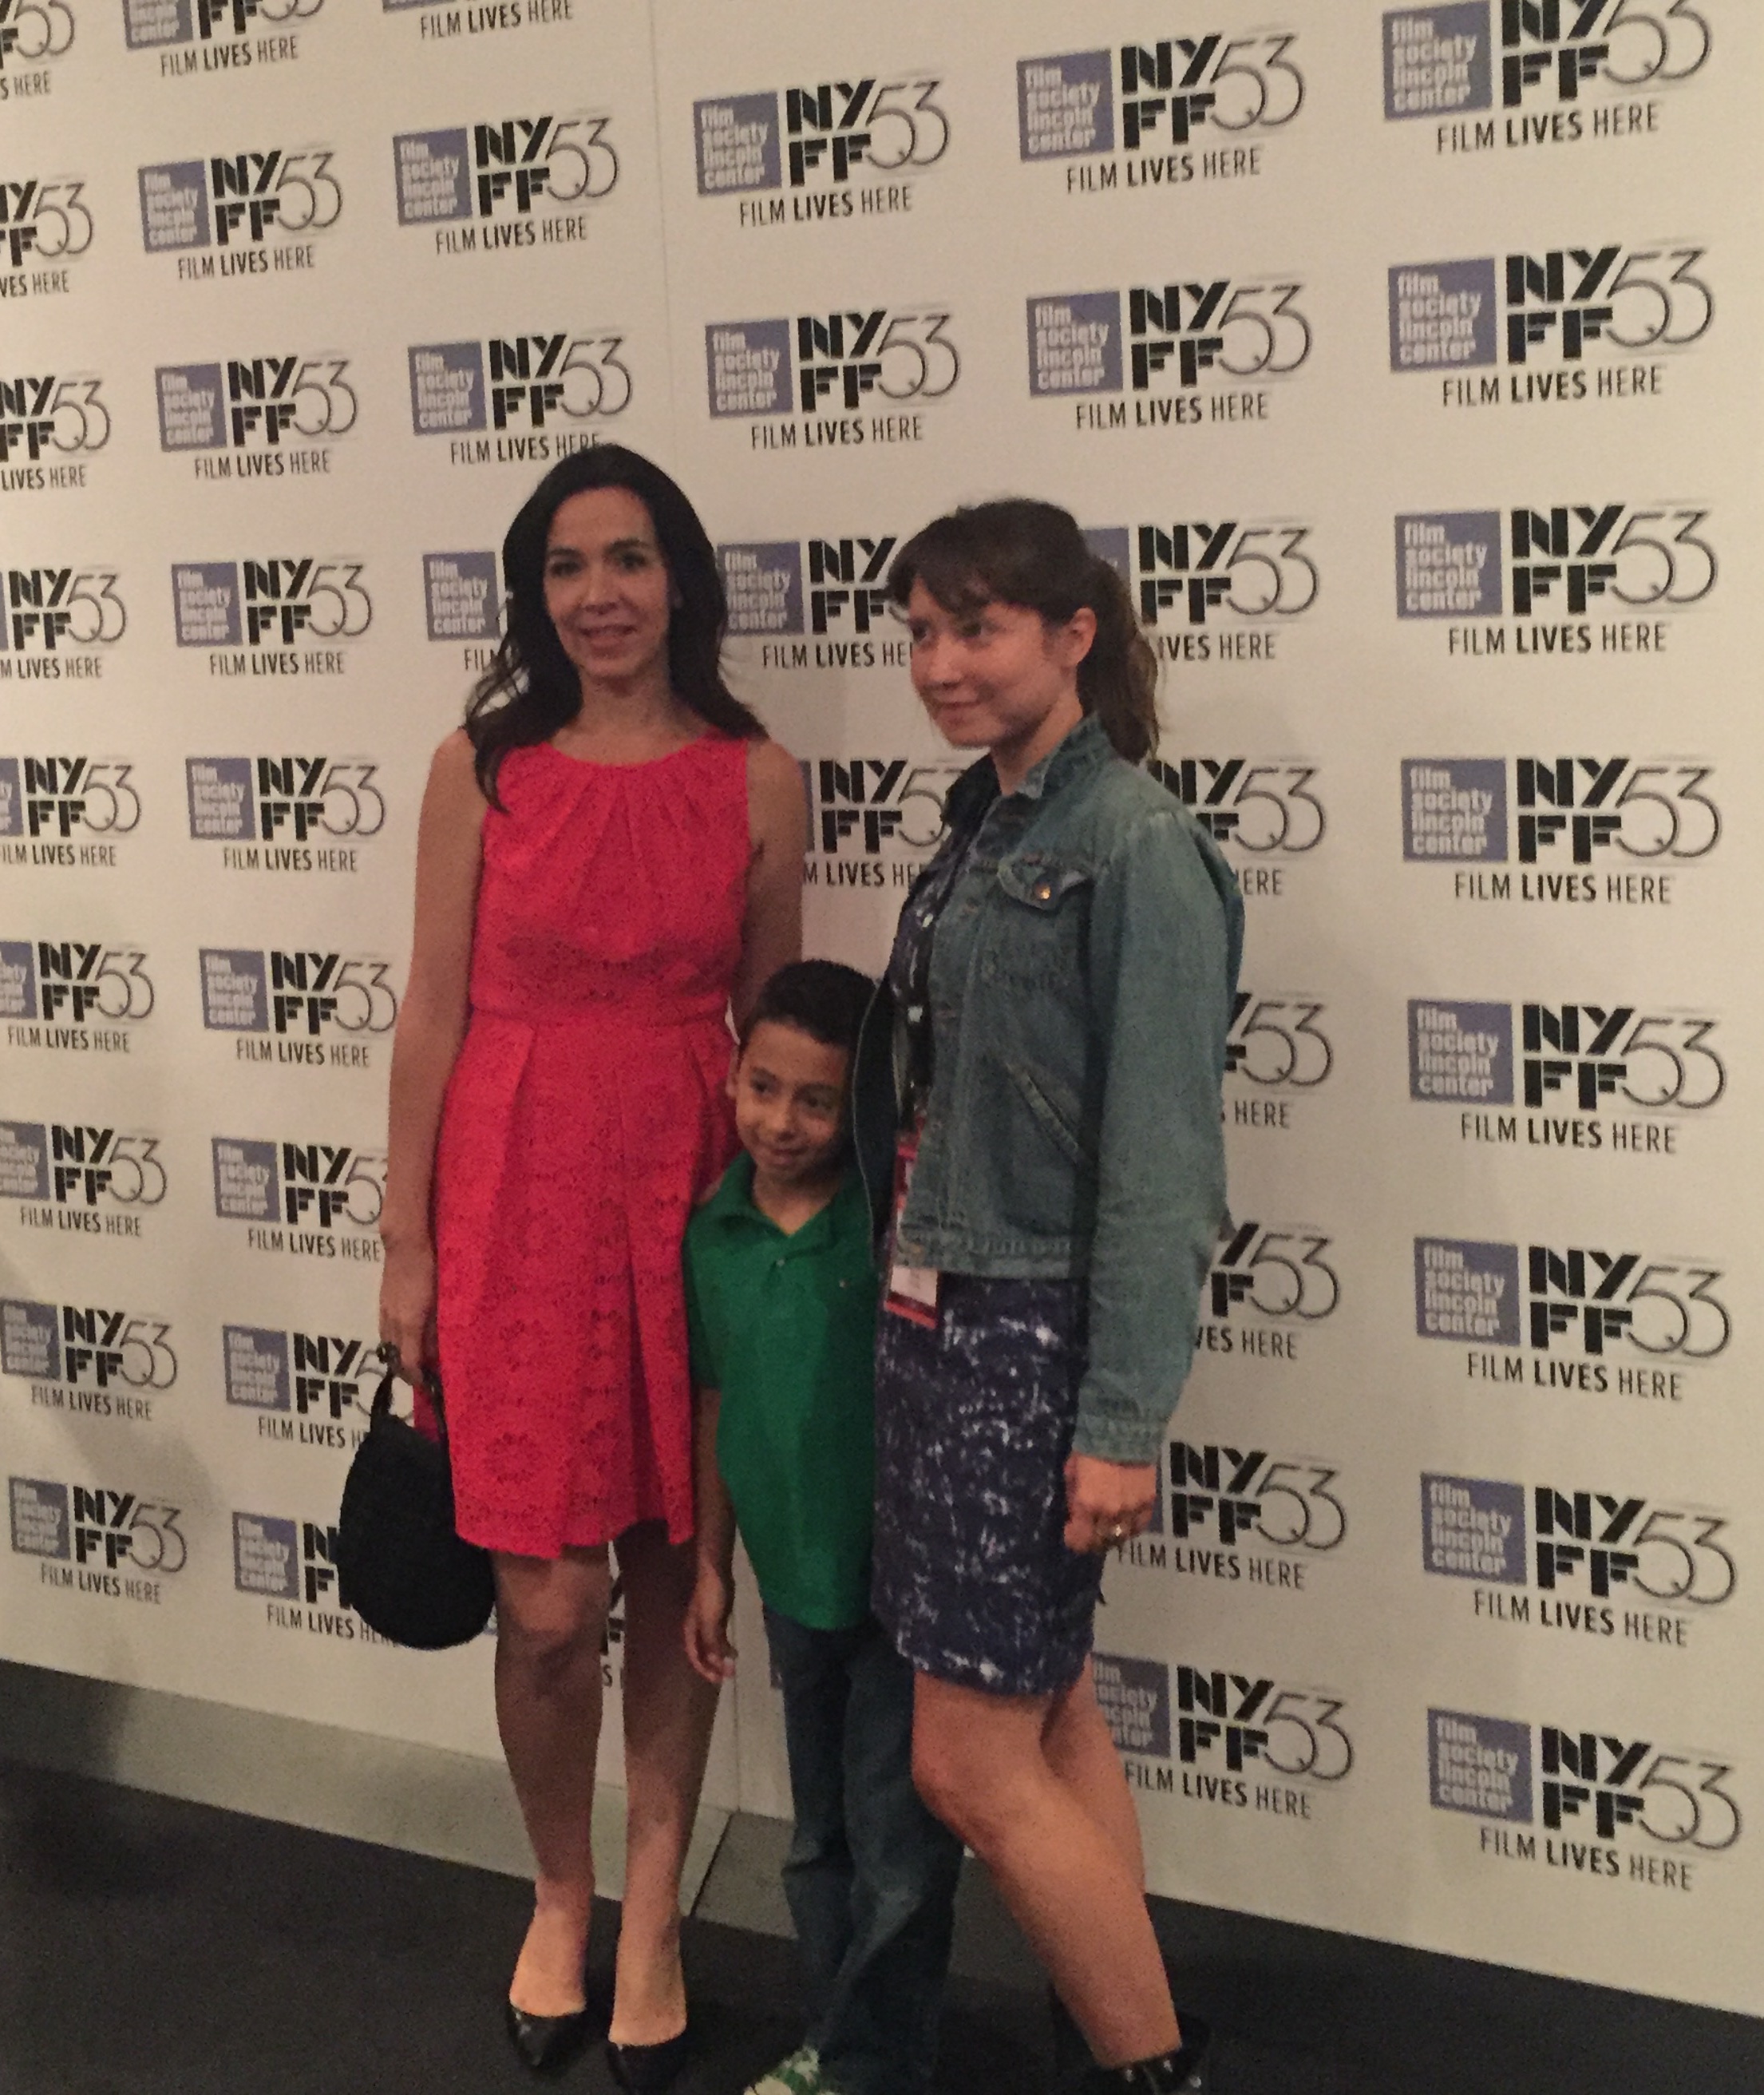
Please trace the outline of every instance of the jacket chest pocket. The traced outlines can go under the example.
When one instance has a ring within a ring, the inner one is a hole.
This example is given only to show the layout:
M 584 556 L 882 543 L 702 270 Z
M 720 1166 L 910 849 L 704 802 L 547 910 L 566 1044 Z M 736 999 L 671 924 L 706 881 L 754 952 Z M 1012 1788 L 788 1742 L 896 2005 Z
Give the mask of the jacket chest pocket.
M 1000 898 L 992 912 L 985 971 L 1007 980 L 1035 984 L 1063 1002 L 1076 991 L 1088 929 L 1093 874 L 1088 865 L 1040 854 L 1020 854 L 1000 863 L 996 875 Z

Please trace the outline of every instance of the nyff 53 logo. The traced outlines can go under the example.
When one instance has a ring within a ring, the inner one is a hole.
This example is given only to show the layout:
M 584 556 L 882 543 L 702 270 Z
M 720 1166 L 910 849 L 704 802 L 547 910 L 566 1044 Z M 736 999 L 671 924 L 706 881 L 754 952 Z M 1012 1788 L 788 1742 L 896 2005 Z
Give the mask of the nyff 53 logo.
M 1514 619 L 1551 620 L 1626 608 L 1658 614 L 1677 612 L 1707 599 L 1720 573 L 1716 552 L 1703 534 L 1707 508 L 1670 503 L 1594 503 L 1478 512 L 1405 515 L 1396 519 L 1396 584 L 1399 618 L 1500 618 L 1510 603 Z
M 125 38 L 130 50 L 201 44 L 240 42 L 252 34 L 255 27 L 290 25 L 310 20 L 319 13 L 324 0 L 124 0 Z
M 571 209 L 609 195 L 619 180 L 619 159 L 607 134 L 610 120 L 604 113 L 524 116 L 397 136 L 393 141 L 401 225 L 457 220 L 524 220 L 550 210 Z M 537 236 L 529 231 L 524 239 L 505 244 L 528 244 Z
M 241 843 L 256 838 L 302 843 L 328 838 L 362 840 L 377 835 L 384 824 L 386 808 L 376 783 L 378 763 L 362 759 L 334 759 L 326 756 L 190 757 L 186 762 L 190 834 L 199 840 Z
M 334 1422 L 359 1409 L 363 1379 L 372 1380 L 378 1373 L 375 1341 L 328 1334 L 226 1325 L 222 1334 L 226 1402 L 256 1411 Z
M 1390 364 L 1393 371 L 1440 371 L 1488 365 L 1562 367 L 1688 349 L 1706 334 L 1714 316 L 1714 293 L 1697 270 L 1706 250 L 1701 246 L 1670 242 L 1645 246 L 1614 243 L 1510 253 L 1499 264 L 1493 258 L 1400 265 L 1388 272 Z M 1571 386 L 1545 389 L 1562 397 L 1584 397 L 1584 376 Z M 1534 397 L 1514 384 L 1510 398 Z M 1497 388 L 1482 397 L 1501 398 Z
M 821 83 L 814 87 L 719 96 L 696 102 L 693 119 L 698 193 L 706 196 L 789 188 L 792 191 L 841 189 L 880 176 L 899 176 L 932 167 L 948 149 L 949 129 L 947 116 L 934 99 L 942 82 L 936 77 L 876 75 Z M 849 197 L 828 211 L 796 211 L 796 218 L 850 216 Z M 781 198 L 768 216 L 771 223 L 784 221 Z M 745 209 L 743 223 L 768 222 Z
M 884 581 L 899 537 L 894 534 L 719 546 L 716 555 L 729 605 L 729 633 L 758 636 L 845 634 L 862 636 L 892 629 Z
M 76 27 L 74 13 L 65 0 L 0 0 L 0 101 L 12 98 L 6 89 L 5 76 L 10 72 L 15 77 L 23 71 L 65 55 L 74 41 Z
M 1690 1888 L 1689 1857 L 1724 1852 L 1738 1842 L 1744 1825 L 1740 1807 L 1727 1785 L 1734 1766 L 1692 1749 L 1662 1749 L 1649 1739 L 1555 1724 L 1537 1725 L 1436 1708 L 1428 1714 L 1429 1796 L 1433 1807 L 1529 1827 L 1540 1820 L 1547 1832 L 1611 1844 L 1627 1840 L 1679 1851 L 1680 1877 L 1659 1877 L 1632 1862 L 1626 1873 L 1616 1854 L 1546 1839 L 1545 1861 L 1591 1875 L 1623 1875 Z M 1483 1850 L 1511 1859 L 1538 1860 L 1535 1837 L 1484 1830 Z
M 347 377 L 350 359 L 328 352 L 307 355 L 289 352 L 157 369 L 155 376 L 161 447 L 167 451 L 205 450 L 273 451 L 283 446 L 341 437 L 354 428 L 358 410 L 357 395 Z
M 1209 127 L 1224 140 L 1280 128 L 1296 117 L 1305 99 L 1305 80 L 1290 55 L 1297 35 L 1283 32 L 1233 37 L 1221 33 L 1124 43 L 1115 50 L 1095 50 L 1018 62 L 1019 155 L 1025 161 L 1113 153 L 1117 146 L 1124 153 L 1154 154 L 1188 145 L 1196 133 Z
M 1421 1477 L 1423 1569 L 1430 1574 L 1601 1601 L 1639 1596 L 1671 1606 L 1706 1609 L 1725 1605 L 1737 1588 L 1738 1567 L 1724 1538 L 1731 1524 L 1725 1517 L 1632 1494 L 1436 1475 Z M 1592 1634 L 1617 1634 L 1614 1610 L 1602 1608 L 1589 1622 L 1558 1622 L 1554 1609 L 1540 1614 L 1541 1627 L 1587 1627 Z M 1534 1534 L 1527 1538 L 1527 1503 Z M 1504 1618 L 1528 1620 L 1530 1612 Z
M 1492 108 L 1497 89 L 1502 110 L 1575 113 L 1575 106 L 1597 94 L 1650 92 L 1688 80 L 1700 72 L 1711 54 L 1712 36 L 1706 16 L 1682 0 L 1446 0 L 1446 4 L 1395 9 L 1384 17 L 1385 115 L 1388 120 L 1471 113 Z M 1579 124 L 1559 132 L 1514 130 L 1510 120 L 1507 143 L 1582 134 Z M 1475 126 L 1475 146 L 1493 145 L 1493 125 Z
M 1234 756 L 1222 757 L 1184 756 L 1171 761 L 1153 759 L 1146 769 L 1191 810 L 1215 841 L 1253 855 L 1297 857 L 1314 850 L 1323 839 L 1327 825 L 1323 804 L 1313 789 L 1319 767 L 1304 761 Z
M 337 1530 L 333 1525 L 236 1511 L 232 1514 L 235 1587 L 237 1592 L 315 1606 L 325 1602 L 337 1605 Z M 351 1622 L 346 1633 L 354 1636 L 356 1629 Z
M 0 619 L 0 652 L 54 654 L 70 643 L 85 647 L 111 644 L 121 638 L 127 626 L 127 610 L 115 591 L 117 573 L 106 568 L 72 566 L 0 568 L 4 611 Z
M 714 324 L 705 329 L 710 411 L 713 417 L 810 414 L 823 409 L 853 413 L 868 404 L 928 403 L 947 396 L 960 377 L 960 355 L 945 332 L 953 317 L 949 311 L 884 307 L 802 315 L 796 318 Z
M 1710 1042 L 1718 1021 L 1695 1012 L 1650 1012 L 1640 1005 L 1527 1003 L 1519 1006 L 1521 1095 L 1527 1108 L 1563 1104 L 1584 1114 L 1597 1114 L 1607 1099 L 1618 1109 L 1701 1111 L 1716 1104 L 1727 1088 L 1727 1066 Z M 1410 1096 L 1419 1101 L 1513 1104 L 1514 1006 L 1414 999 L 1409 1004 Z
M 0 1301 L 0 1371 L 28 1379 L 100 1392 L 163 1391 L 171 1387 L 177 1379 L 178 1361 L 170 1342 L 171 1326 L 163 1318 L 107 1308 L 11 1300 Z
M 1298 280 L 1215 278 L 1135 285 L 1125 290 L 1039 295 L 1027 302 L 1031 396 L 1122 391 L 1124 372 L 1132 394 L 1190 394 L 1201 387 L 1290 377 L 1306 362 L 1313 343 L 1310 325 L 1297 303 L 1305 288 Z M 1199 415 L 1173 413 L 1149 418 L 1160 422 L 1196 420 Z
M 1285 520 L 1240 520 L 1229 516 L 1124 527 L 1094 527 L 1084 533 L 1092 551 L 1114 565 L 1134 592 L 1142 624 L 1199 629 L 1224 621 L 1296 616 L 1311 608 L 1320 586 L 1316 566 L 1306 548 L 1311 527 Z
M 101 397 L 102 379 L 93 375 L 50 373 L 0 379 L 0 467 L 21 458 L 34 464 L 59 454 L 70 457 L 101 451 L 109 441 L 111 420 Z M 41 480 L 20 477 L 0 480 L 0 486 L 40 486 Z
M 31 262 L 67 262 L 85 255 L 90 245 L 93 229 L 90 212 L 81 200 L 85 185 L 83 179 L 63 176 L 52 179 L 0 180 L 0 253 L 16 272 Z
M 180 647 L 291 647 L 307 639 L 349 640 L 361 638 L 372 621 L 372 601 L 362 581 L 363 564 L 344 558 L 320 559 L 310 555 L 174 564 L 172 573 L 176 638 Z
M 1324 1257 L 1333 1239 L 1304 1225 L 1272 1226 L 1258 1221 L 1228 1222 L 1221 1228 L 1218 1248 L 1206 1278 L 1206 1304 L 1211 1318 L 1227 1321 L 1239 1310 L 1251 1310 L 1270 1320 L 1316 1323 L 1332 1314 L 1341 1300 L 1340 1278 Z
M 802 766 L 809 792 L 812 848 L 831 858 L 844 856 L 878 857 L 891 848 L 923 854 L 936 847 L 945 833 L 945 795 L 962 766 L 944 763 L 916 764 L 908 758 L 822 758 Z
M 398 998 L 387 978 L 389 965 L 382 960 L 307 949 L 293 952 L 203 948 L 199 952 L 204 1026 L 211 1030 L 319 1038 L 333 1032 L 350 1035 L 380 1035 L 389 1032 L 397 1020 Z
M 0 757 L 0 863 L 10 862 L 15 855 L 4 848 L 8 839 L 26 839 L 40 846 L 28 854 L 33 863 L 70 863 L 61 846 L 76 838 L 111 840 L 132 834 L 141 820 L 141 800 L 133 782 L 133 763 L 123 759 L 65 756 L 23 758 Z M 115 863 L 114 857 L 85 848 L 80 854 L 81 863 Z
M 113 1207 L 132 1210 L 155 1208 L 163 1200 L 167 1188 L 166 1171 L 158 1156 L 161 1141 L 156 1135 L 89 1123 L 63 1124 L 0 1121 L 0 1196 L 85 1210 Z
M 333 155 L 328 148 L 311 147 L 292 150 L 278 147 L 141 168 L 138 176 L 144 244 L 149 255 L 176 250 L 259 246 L 286 236 L 307 237 L 326 230 L 336 224 L 342 211 L 343 194 L 330 168 Z
M 371 1230 L 378 1221 L 384 1195 L 385 1156 L 348 1145 L 215 1137 L 211 1141 L 216 1213 L 220 1218 L 263 1224 L 304 1224 L 325 1231 L 345 1224 L 359 1231 Z
M 1403 762 L 1404 857 L 1410 860 L 1589 865 L 1601 860 L 1690 863 L 1709 856 L 1721 839 L 1723 826 L 1720 808 L 1710 791 L 1714 764 L 1680 759 L 1585 756 L 1505 758 L 1409 758 Z
M 94 1018 L 112 1022 L 138 1023 L 150 1016 L 154 1004 L 154 985 L 146 969 L 146 953 L 140 947 L 100 941 L 62 940 L 0 941 L 0 1017 L 15 1020 L 70 1021 L 76 1026 Z
M 177 1526 L 180 1509 L 126 1491 L 14 1477 L 9 1479 L 12 1548 L 15 1553 L 54 1559 L 111 1573 L 148 1571 L 170 1575 L 182 1570 L 187 1561 L 187 1541 Z
M 1243 1540 L 1262 1542 L 1276 1548 L 1326 1553 L 1340 1547 L 1348 1532 L 1347 1511 L 1332 1488 L 1340 1478 L 1337 1467 L 1307 1458 L 1287 1459 L 1262 1450 L 1174 1441 L 1169 1448 L 1169 1532 L 1177 1540 L 1212 1539 L 1227 1549 Z
M 1261 1090 L 1302 1091 L 1314 1089 L 1327 1079 L 1333 1068 L 1333 1048 L 1319 1024 L 1326 1008 L 1319 999 L 1292 995 L 1263 995 L 1241 989 L 1236 995 L 1226 1048 L 1226 1077 L 1236 1076 Z
M 591 332 L 578 336 L 567 331 L 413 346 L 408 351 L 413 425 L 416 435 L 520 429 L 541 430 L 616 416 L 629 403 L 632 376 L 619 355 L 624 338 L 613 332 Z
M 1265 1775 L 1328 1786 L 1345 1779 L 1354 1764 L 1353 1742 L 1341 1722 L 1344 1699 L 1319 1688 L 1284 1683 L 1275 1676 L 1106 1654 L 1098 1651 L 1094 1662 L 1097 1695 L 1119 1752 L 1175 1762 L 1181 1771 L 1181 1794 L 1214 1802 L 1309 1818 L 1308 1801 L 1259 1784 Z M 1141 1778 L 1136 1786 L 1173 1791 L 1177 1785 L 1168 1778 L 1150 1784 Z

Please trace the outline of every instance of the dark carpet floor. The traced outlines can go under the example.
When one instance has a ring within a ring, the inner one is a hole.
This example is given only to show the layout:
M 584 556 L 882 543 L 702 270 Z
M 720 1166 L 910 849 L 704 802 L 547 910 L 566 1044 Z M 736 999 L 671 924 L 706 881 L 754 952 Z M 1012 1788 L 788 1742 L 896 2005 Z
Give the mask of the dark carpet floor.
M 0 2095 L 485 2095 L 532 2087 L 508 2054 L 498 2022 L 498 1996 L 528 1910 L 526 1888 L 513 1879 L 84 1780 L 0 1764 Z M 1191 2003 L 1220 2028 L 1218 2095 L 1764 2095 L 1764 2023 L 1173 1906 L 1159 1915 Z M 679 2095 L 732 2095 L 794 2044 L 799 2026 L 790 1946 L 773 1938 L 693 1920 L 685 1952 L 701 2048 Z M 1049 2095 L 1045 2015 L 1021 1953 L 1005 1946 L 953 1986 L 941 2080 L 949 2095 Z M 610 2095 L 604 2058 L 592 2055 L 563 2084 L 582 2095 Z M 609 1961 L 617 1909 L 597 1917 L 597 1965 Z

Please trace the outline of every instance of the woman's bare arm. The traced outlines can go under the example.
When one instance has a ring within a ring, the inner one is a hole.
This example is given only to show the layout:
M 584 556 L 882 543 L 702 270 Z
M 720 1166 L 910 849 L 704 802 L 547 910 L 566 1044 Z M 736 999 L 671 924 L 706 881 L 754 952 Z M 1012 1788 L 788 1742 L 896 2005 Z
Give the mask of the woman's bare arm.
M 433 1361 L 435 1275 L 430 1208 L 435 1153 L 445 1092 L 464 1035 L 485 803 L 476 782 L 471 747 L 462 730 L 443 742 L 432 762 L 419 828 L 415 926 L 410 973 L 394 1039 L 391 1068 L 387 1191 L 380 1225 L 386 1258 L 380 1296 L 380 1336 L 397 1346 L 406 1370 Z
M 749 868 L 742 956 L 732 991 L 732 1004 L 737 1027 L 743 1024 L 762 986 L 776 969 L 801 957 L 803 860 L 807 842 L 806 812 L 801 773 L 796 760 L 779 744 L 767 740 L 749 743 L 748 751 L 749 828 L 753 849 Z

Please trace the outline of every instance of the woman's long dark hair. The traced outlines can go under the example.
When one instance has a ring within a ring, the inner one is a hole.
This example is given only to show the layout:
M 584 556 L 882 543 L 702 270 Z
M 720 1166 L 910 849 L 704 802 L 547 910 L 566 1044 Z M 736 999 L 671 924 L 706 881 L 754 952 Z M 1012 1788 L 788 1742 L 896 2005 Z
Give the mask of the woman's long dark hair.
M 1064 625 L 1084 607 L 1096 614 L 1097 634 L 1077 673 L 1078 693 L 1085 713 L 1097 713 L 1114 748 L 1131 763 L 1142 762 L 1157 747 L 1156 656 L 1139 625 L 1127 586 L 1110 561 L 1092 552 L 1072 515 L 1053 503 L 1013 497 L 957 509 L 924 526 L 893 558 L 885 587 L 892 603 L 904 610 L 917 581 L 946 612 L 962 616 L 994 601 L 1030 609 L 1053 625 Z
M 676 695 L 711 726 L 736 737 L 753 738 L 765 733 L 757 716 L 728 690 L 720 671 L 721 651 L 728 615 L 726 597 L 712 545 L 693 507 L 676 481 L 647 459 L 622 446 L 606 444 L 573 453 L 550 470 L 515 516 L 504 539 L 502 558 L 507 599 L 507 625 L 491 666 L 472 692 L 464 716 L 480 786 L 493 806 L 500 806 L 495 782 L 502 760 L 510 750 L 546 741 L 580 713 L 583 698 L 577 671 L 563 648 L 545 603 L 544 577 L 550 529 L 556 510 L 571 496 L 594 488 L 622 488 L 634 494 L 648 509 L 672 586 L 673 602 L 667 633 L 668 677 Z

